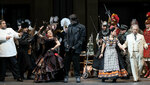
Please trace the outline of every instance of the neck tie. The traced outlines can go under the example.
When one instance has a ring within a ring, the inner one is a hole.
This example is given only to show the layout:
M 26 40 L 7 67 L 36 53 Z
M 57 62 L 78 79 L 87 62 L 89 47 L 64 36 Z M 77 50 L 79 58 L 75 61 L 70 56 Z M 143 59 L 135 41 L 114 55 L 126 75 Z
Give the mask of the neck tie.
M 137 36 L 136 38 L 136 34 L 134 34 L 135 38 L 136 41 Z

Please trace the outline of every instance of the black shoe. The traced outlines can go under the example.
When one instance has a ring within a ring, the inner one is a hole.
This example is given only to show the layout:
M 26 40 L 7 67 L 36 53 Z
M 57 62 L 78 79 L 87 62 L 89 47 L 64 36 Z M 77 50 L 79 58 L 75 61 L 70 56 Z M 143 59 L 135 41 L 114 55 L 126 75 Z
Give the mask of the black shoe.
M 76 83 L 80 83 L 81 82 L 80 77 L 76 77 Z
M 105 79 L 102 79 L 102 82 L 105 82 Z
M 64 83 L 68 83 L 68 77 L 67 75 L 64 79 Z
M 115 83 L 117 79 L 113 79 L 113 81 L 111 82 Z
M 22 78 L 18 78 L 17 81 L 22 82 L 23 82 L 23 79 Z

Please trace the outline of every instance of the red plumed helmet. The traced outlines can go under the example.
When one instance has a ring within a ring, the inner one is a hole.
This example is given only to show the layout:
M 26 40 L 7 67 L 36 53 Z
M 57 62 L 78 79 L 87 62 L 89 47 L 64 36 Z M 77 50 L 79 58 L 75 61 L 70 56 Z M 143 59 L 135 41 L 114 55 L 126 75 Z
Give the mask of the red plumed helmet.
M 150 24 L 150 13 L 149 11 L 146 15 L 147 19 L 145 22 L 145 24 Z
M 150 17 L 150 13 L 149 11 L 146 15 L 146 17 Z
M 119 23 L 119 18 L 117 14 L 113 13 L 111 16 L 111 21 L 114 22 Z

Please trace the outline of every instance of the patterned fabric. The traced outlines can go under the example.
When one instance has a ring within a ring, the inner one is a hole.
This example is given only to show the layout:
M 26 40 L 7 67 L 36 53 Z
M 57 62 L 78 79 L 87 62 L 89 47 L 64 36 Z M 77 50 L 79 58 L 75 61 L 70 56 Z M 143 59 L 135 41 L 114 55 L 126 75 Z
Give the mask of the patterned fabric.
M 150 31 L 146 31 L 146 29 L 145 29 L 143 34 L 145 39 L 146 43 L 149 43 L 148 45 L 148 49 L 145 50 L 144 48 L 144 57 L 146 58 L 150 58 L 150 37 L 149 38 L 150 34 Z
M 55 75 L 57 72 L 57 71 L 61 70 L 62 67 L 63 69 L 63 59 L 57 54 L 52 51 L 50 51 L 46 53 L 44 58 L 42 55 L 37 61 L 37 63 L 36 61 L 37 66 L 33 71 L 33 72 L 35 75 L 35 79 L 36 83 L 38 81 L 49 81 L 53 79 L 55 79 Z
M 107 37 L 103 39 L 104 43 L 106 44 L 106 48 L 104 54 L 104 69 L 103 70 L 99 70 L 99 74 L 98 77 L 101 78 L 114 78 L 127 77 L 128 74 L 126 70 L 122 68 L 123 69 L 120 68 L 118 56 L 116 48 L 116 46 L 119 42 L 117 38 L 115 38 L 112 40 L 109 39 L 109 37 Z
M 116 43 L 120 43 L 119 42 L 115 37 L 113 40 L 108 39 L 110 38 L 108 36 L 105 40 L 104 38 L 104 42 L 106 43 L 106 47 L 104 55 L 105 56 L 104 59 L 104 72 L 114 71 L 119 70 L 118 53 L 117 55 L 116 47 Z
M 103 71 L 105 70 L 99 70 L 99 76 L 97 77 L 102 78 L 117 78 L 126 77 L 128 74 L 126 70 L 125 69 L 121 69 L 121 71 L 116 70 L 118 71 L 106 72 Z
M 104 55 L 105 55 L 104 60 L 104 72 L 114 71 L 119 70 L 119 65 L 117 52 L 114 45 L 112 46 L 106 46 L 106 49 Z
M 45 39 L 45 47 L 44 54 L 38 58 L 37 62 L 36 60 L 36 65 L 37 65 L 35 69 L 33 71 L 34 75 L 35 73 L 35 78 L 34 80 L 35 82 L 48 81 L 55 79 L 55 75 L 59 73 L 57 72 L 60 71 L 63 67 L 64 66 L 62 57 L 55 51 L 49 50 L 52 48 L 56 45 L 55 42 L 56 44 L 55 40 L 57 39 L 53 38 L 55 39 Z

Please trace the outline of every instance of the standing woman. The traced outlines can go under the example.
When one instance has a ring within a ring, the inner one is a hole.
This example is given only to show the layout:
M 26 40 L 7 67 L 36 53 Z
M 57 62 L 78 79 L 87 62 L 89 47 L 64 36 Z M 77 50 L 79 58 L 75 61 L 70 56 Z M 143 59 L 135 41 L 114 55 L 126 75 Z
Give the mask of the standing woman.
M 34 75 L 35 73 L 35 77 L 34 81 L 37 82 L 43 82 L 50 81 L 56 79 L 56 76 L 60 71 L 63 67 L 64 65 L 63 66 L 63 61 L 62 57 L 60 57 L 56 51 L 54 50 L 60 46 L 60 43 L 57 38 L 54 37 L 52 31 L 50 30 L 49 29 L 46 33 L 46 37 L 44 37 L 41 35 L 39 35 L 40 37 L 44 39 L 44 51 L 42 55 L 42 56 L 39 57 L 39 59 L 37 59 L 36 63 L 37 65 L 33 71 Z
M 123 51 L 124 49 L 116 37 L 116 32 L 115 28 L 111 28 L 113 29 L 110 29 L 110 35 L 108 37 L 104 37 L 103 42 L 101 53 L 99 57 L 100 58 L 104 57 L 104 68 L 103 70 L 99 70 L 99 74 L 98 76 L 101 80 L 102 78 L 102 82 L 105 82 L 106 79 L 113 79 L 113 82 L 116 82 L 117 78 L 127 77 L 128 74 L 126 70 L 119 64 L 119 61 L 117 52 L 116 48 L 117 44 Z M 105 52 L 104 50 L 105 48 Z

